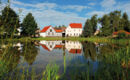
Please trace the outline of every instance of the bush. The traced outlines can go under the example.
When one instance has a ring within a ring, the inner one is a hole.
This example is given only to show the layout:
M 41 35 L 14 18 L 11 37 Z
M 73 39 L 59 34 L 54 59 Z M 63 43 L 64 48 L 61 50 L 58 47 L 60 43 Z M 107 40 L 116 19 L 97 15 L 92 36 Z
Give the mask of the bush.
M 128 37 L 125 32 L 120 32 L 122 33 L 118 33 L 118 37 L 119 39 L 122 38 L 127 38 Z

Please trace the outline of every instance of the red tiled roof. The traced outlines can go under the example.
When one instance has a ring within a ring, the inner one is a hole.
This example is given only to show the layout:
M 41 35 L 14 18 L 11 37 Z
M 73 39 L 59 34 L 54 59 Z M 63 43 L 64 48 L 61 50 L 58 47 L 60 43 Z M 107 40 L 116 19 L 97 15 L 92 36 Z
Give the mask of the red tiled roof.
M 45 50 L 50 51 L 50 50 L 46 45 L 42 44 L 40 44 Z
M 43 28 L 40 32 L 45 32 L 52 26 L 47 26 Z
M 53 29 L 57 32 L 63 32 L 63 30 L 59 29 Z
M 56 45 L 55 48 L 62 48 L 64 46 L 62 45 Z
M 130 32 L 128 32 L 124 30 L 120 30 L 116 32 L 113 32 L 113 35 L 116 35 L 120 33 L 124 33 L 128 35 L 130 35 Z
M 77 54 L 75 53 L 80 54 L 81 54 L 81 49 L 72 49 L 68 52 L 70 53 Z
M 82 24 L 80 23 L 71 23 L 70 26 L 72 28 L 82 28 Z

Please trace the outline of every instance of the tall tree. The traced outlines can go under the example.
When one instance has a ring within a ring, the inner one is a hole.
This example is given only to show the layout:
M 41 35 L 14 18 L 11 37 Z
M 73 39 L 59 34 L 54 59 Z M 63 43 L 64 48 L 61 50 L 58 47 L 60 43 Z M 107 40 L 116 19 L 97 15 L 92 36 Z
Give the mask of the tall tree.
M 112 12 L 109 14 L 111 22 L 111 26 L 113 27 L 113 32 L 118 31 L 119 30 L 119 26 L 121 18 L 121 11 L 116 11 Z
M 14 10 L 13 10 L 8 6 L 3 9 L 5 10 L 2 10 L 2 14 L 1 18 L 2 22 L 2 26 L 3 26 L 5 31 L 8 35 L 12 35 L 13 33 L 17 33 L 18 32 L 17 29 L 18 28 L 20 27 L 19 18 L 17 14 L 16 14 Z
M 89 37 L 93 35 L 93 27 L 90 20 L 91 19 L 87 19 L 87 20 L 84 27 L 83 34 L 84 37 Z
M 129 33 L 130 31 L 130 27 L 129 18 L 126 12 L 124 13 L 123 14 L 122 19 L 124 30 L 128 31 Z
M 93 15 L 91 18 L 91 21 L 90 19 L 92 26 L 93 30 L 92 34 L 93 32 L 94 34 L 97 29 L 97 21 L 98 23 L 97 15 Z
M 110 25 L 110 19 L 108 15 L 104 15 L 102 19 L 101 20 L 102 27 L 101 28 L 101 36 L 108 36 L 112 34 L 112 27 Z
M 36 22 L 33 16 L 32 17 L 32 13 L 28 13 L 26 17 L 24 19 L 22 25 L 22 35 L 26 36 L 30 36 L 35 34 L 35 30 L 36 31 L 38 27 Z

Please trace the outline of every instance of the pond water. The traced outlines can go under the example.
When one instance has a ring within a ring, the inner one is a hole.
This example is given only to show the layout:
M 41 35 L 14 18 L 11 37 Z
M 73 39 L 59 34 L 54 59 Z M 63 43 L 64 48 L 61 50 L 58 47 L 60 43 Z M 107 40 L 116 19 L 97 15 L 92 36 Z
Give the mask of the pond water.
M 22 75 L 24 71 L 25 73 L 25 78 L 23 79 L 27 78 L 27 80 L 31 80 L 32 74 L 31 76 L 33 69 L 35 74 L 35 79 L 38 80 L 42 79 L 43 73 L 46 69 L 51 68 L 55 66 L 55 64 L 58 68 L 58 72 L 59 80 L 109 80 L 119 80 L 121 79 L 130 80 L 130 76 L 129 78 L 130 72 L 129 64 L 130 60 L 130 47 L 128 43 L 124 44 L 101 43 L 91 42 L 86 41 L 82 42 L 76 41 L 48 41 L 42 40 L 44 41 L 21 42 L 1 43 L 0 48 L 0 79 L 10 79 L 8 78 L 15 80 L 15 79 L 20 76 L 18 74 Z M 51 65 L 47 68 L 47 64 L 48 66 L 49 64 Z M 49 79 L 52 80 L 54 79 Z

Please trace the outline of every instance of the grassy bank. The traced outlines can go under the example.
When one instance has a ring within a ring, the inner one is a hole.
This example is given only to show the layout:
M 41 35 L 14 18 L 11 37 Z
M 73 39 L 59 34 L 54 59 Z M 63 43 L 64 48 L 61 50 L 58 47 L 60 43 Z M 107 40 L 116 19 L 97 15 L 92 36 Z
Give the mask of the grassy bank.
M 52 37 L 38 38 L 34 38 L 26 37 L 22 37 L 24 38 L 15 39 L 17 38 L 13 39 L 3 39 L 1 40 L 8 41 L 22 41 L 20 42 L 28 41 L 41 40 L 49 40 L 47 41 L 52 40 L 65 40 L 78 41 L 84 41 L 97 42 L 110 43 L 130 43 L 130 39 L 116 39 L 101 37 L 91 37 L 87 38 L 79 37 L 65 37 L 67 38 L 59 37 Z
M 78 37 L 69 37 L 65 38 L 55 37 L 56 38 L 52 37 L 47 37 L 45 38 L 32 38 L 32 40 L 65 40 L 78 41 L 86 41 L 95 42 L 99 42 L 112 43 L 130 43 L 130 39 L 114 39 L 101 37 L 92 37 L 88 38 Z

